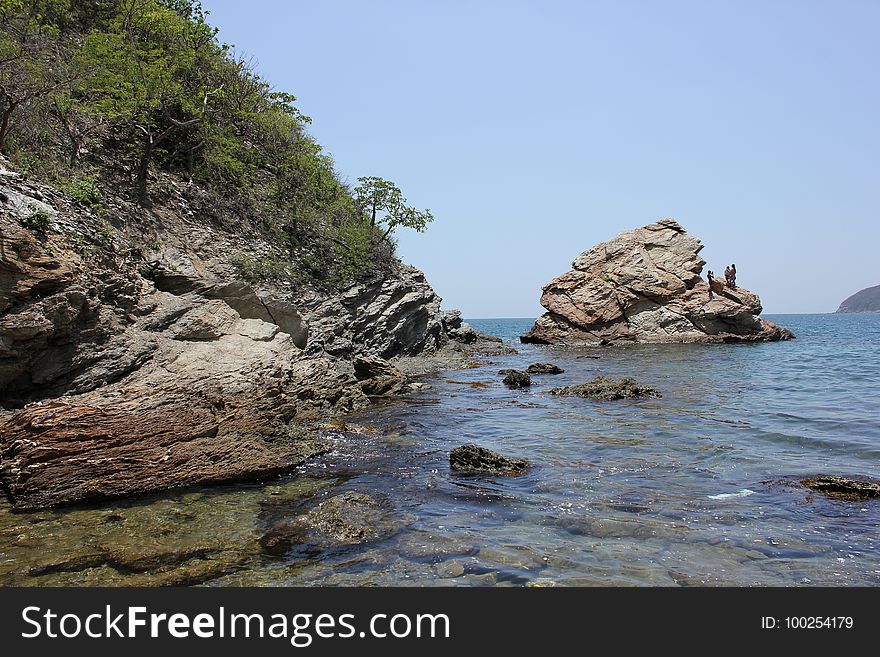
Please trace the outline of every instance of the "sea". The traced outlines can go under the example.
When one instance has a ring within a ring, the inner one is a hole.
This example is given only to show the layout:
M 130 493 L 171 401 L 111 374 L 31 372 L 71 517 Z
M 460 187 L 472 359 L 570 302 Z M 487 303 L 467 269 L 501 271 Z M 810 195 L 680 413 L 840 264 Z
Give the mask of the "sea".
M 425 389 L 402 400 L 375 405 L 347 420 L 351 430 L 332 431 L 333 450 L 284 476 L 257 483 L 195 488 L 103 504 L 19 514 L 0 501 L 0 584 L 32 586 L 145 584 L 379 586 L 844 586 L 880 585 L 880 499 L 857 501 L 831 498 L 802 487 L 798 481 L 816 473 L 880 479 L 880 314 L 767 315 L 796 334 L 795 341 L 730 345 L 638 345 L 581 348 L 518 344 L 518 336 L 530 328 L 534 318 L 469 320 L 476 329 L 504 338 L 518 353 L 477 359 L 471 368 L 422 377 Z M 380 502 L 382 518 L 393 528 L 377 540 L 351 545 L 291 545 L 280 553 L 265 550 L 267 534 L 321 501 L 347 490 L 367 494 Z M 449 470 L 448 451 L 467 442 L 530 461 L 527 474 L 516 477 L 462 477 Z M 611 402 L 550 395 L 551 388 L 581 383 L 599 376 L 633 377 L 660 390 L 662 397 Z M 498 369 L 523 368 L 534 362 L 552 362 L 565 370 L 561 375 L 534 375 L 531 388 L 511 390 L 503 385 Z

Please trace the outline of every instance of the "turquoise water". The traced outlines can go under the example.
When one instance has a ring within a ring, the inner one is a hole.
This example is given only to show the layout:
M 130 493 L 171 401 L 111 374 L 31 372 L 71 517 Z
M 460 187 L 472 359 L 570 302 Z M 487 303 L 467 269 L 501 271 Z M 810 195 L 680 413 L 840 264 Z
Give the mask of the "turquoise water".
M 275 585 L 880 585 L 880 500 L 857 503 L 826 499 L 791 483 L 802 476 L 819 473 L 880 476 L 880 314 L 770 316 L 799 336 L 792 342 L 749 345 L 639 345 L 599 348 L 568 348 L 516 344 L 519 354 L 489 358 L 481 367 L 425 378 L 432 387 L 409 401 L 374 407 L 351 420 L 377 429 L 369 433 L 334 432 L 335 450 L 287 476 L 260 484 L 197 489 L 94 507 L 17 515 L 0 507 L 0 584 L 79 584 L 162 583 L 154 573 L 133 573 L 112 564 L 45 574 L 44 561 L 91 551 L 103 539 L 132 552 L 214 544 L 223 560 L 199 580 L 212 585 L 262 584 Z M 406 528 L 377 542 L 341 548 L 268 554 L 260 548 L 260 537 L 272 526 L 324 496 L 347 490 L 363 491 L 385 501 L 390 512 L 406 519 Z M 527 460 L 533 465 L 525 476 L 515 478 L 459 477 L 448 469 L 448 450 L 469 441 Z M 551 387 L 580 383 L 598 375 L 632 376 L 661 390 L 662 399 L 603 402 L 549 395 Z M 536 361 L 556 363 L 566 370 L 561 376 L 535 376 L 531 389 L 511 391 L 501 384 L 500 368 L 522 368 Z M 531 320 L 472 320 L 474 327 L 512 341 L 531 325 Z

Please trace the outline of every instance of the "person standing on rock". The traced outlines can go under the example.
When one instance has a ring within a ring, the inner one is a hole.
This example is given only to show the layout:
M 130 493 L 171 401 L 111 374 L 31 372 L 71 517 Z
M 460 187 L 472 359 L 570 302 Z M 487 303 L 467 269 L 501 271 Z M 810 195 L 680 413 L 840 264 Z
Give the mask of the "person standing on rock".
M 714 280 L 714 276 L 713 271 L 709 270 L 707 275 L 708 285 L 708 296 L 709 300 L 713 300 L 713 292 L 712 287 Z
M 731 286 L 731 273 L 730 266 L 727 266 L 724 273 L 725 279 L 727 286 Z
M 736 268 L 735 264 L 731 264 L 729 269 L 730 269 L 729 285 L 732 289 L 736 289 Z

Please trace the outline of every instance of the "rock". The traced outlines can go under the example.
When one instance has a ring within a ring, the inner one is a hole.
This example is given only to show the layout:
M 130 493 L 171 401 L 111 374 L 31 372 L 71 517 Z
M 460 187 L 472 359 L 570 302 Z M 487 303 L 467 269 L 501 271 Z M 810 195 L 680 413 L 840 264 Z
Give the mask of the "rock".
M 584 384 L 552 389 L 551 394 L 561 396 L 578 396 L 609 401 L 627 398 L 660 397 L 660 393 L 653 387 L 639 383 L 635 380 L 629 377 L 618 380 L 602 377 L 597 377 Z
M 523 459 L 516 459 L 507 457 L 485 448 L 470 444 L 454 448 L 450 453 L 450 468 L 460 474 L 476 475 L 483 474 L 497 476 L 514 476 L 524 473 L 528 467 L 528 462 Z
M 880 285 L 863 289 L 844 300 L 840 305 L 836 312 L 841 313 L 876 312 L 880 312 Z
M 0 483 L 18 509 L 111 498 L 183 486 L 259 478 L 282 472 L 327 449 L 312 425 L 369 404 L 368 396 L 406 391 L 406 377 L 385 359 L 405 353 L 415 358 L 455 344 L 465 358 L 482 343 L 456 313 L 441 313 L 440 301 L 420 271 L 392 259 L 387 267 L 340 293 L 282 281 L 260 284 L 241 280 L 231 259 L 242 256 L 257 260 L 274 253 L 274 245 L 238 217 L 221 222 L 197 200 L 194 208 L 169 180 L 169 195 L 145 214 L 107 183 L 103 219 L 84 210 L 63 192 L 33 180 L 4 175 L 0 193 Z M 51 228 L 38 238 L 18 223 L 35 209 L 48 214 Z M 369 363 L 349 361 L 355 356 L 379 358 Z
M 531 379 L 528 373 L 516 370 L 512 370 L 507 373 L 502 382 L 507 386 L 513 388 L 531 387 Z
M 672 219 L 665 219 L 644 227 L 626 232 L 581 254 L 572 264 L 572 269 L 544 286 L 541 304 L 548 310 L 520 340 L 526 343 L 606 344 L 620 342 L 740 342 L 785 340 L 795 337 L 791 332 L 759 317 L 762 307 L 758 296 L 744 289 L 726 287 L 719 278 L 715 279 L 714 296 L 710 301 L 708 285 L 699 276 L 706 262 L 698 255 L 704 246 Z
M 411 516 L 395 513 L 386 501 L 379 500 L 363 493 L 348 491 L 320 502 L 307 511 L 291 519 L 283 519 L 273 524 L 261 540 L 262 549 L 272 554 L 284 554 L 296 545 L 322 549 L 367 543 L 393 535 L 415 519 Z
M 406 377 L 402 372 L 389 362 L 377 356 L 355 356 L 353 363 L 355 376 L 360 383 L 361 388 L 366 395 L 398 394 L 405 389 Z
M 820 475 L 813 477 L 802 479 L 800 483 L 810 489 L 834 498 L 856 501 L 874 498 L 880 498 L 880 482 L 864 479 L 854 479 L 840 476 L 826 475 Z
M 535 363 L 527 366 L 526 372 L 530 374 L 560 374 L 564 372 L 564 370 L 555 364 L 543 363 Z

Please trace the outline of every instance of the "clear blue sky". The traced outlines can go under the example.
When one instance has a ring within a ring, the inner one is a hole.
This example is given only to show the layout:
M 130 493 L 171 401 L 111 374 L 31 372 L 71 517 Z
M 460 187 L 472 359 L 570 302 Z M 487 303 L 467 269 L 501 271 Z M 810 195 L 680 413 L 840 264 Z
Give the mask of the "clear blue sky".
M 296 94 L 301 111 L 313 117 L 311 132 L 333 157 L 344 179 L 373 174 L 396 181 L 414 206 L 431 208 L 436 218 L 427 233 L 400 235 L 400 256 L 424 270 L 447 307 L 459 307 L 467 317 L 536 317 L 541 286 L 565 270 L 581 251 L 620 232 L 670 215 L 703 240 L 708 267 L 721 272 L 728 261 L 737 263 L 740 284 L 760 293 L 767 313 L 834 311 L 841 300 L 863 287 L 879 284 L 880 210 L 880 1 L 717 1 L 491 2 L 204 0 L 222 39 L 255 58 L 262 74 L 279 89 Z

